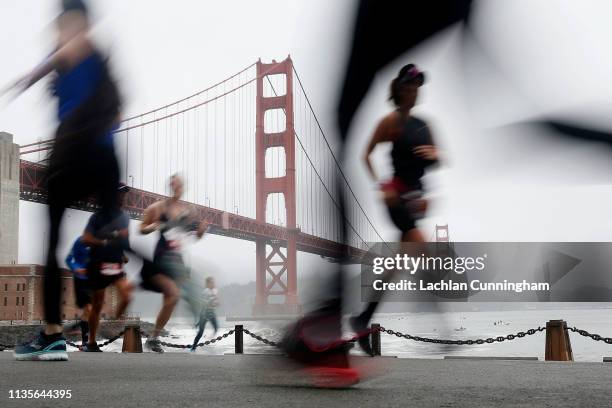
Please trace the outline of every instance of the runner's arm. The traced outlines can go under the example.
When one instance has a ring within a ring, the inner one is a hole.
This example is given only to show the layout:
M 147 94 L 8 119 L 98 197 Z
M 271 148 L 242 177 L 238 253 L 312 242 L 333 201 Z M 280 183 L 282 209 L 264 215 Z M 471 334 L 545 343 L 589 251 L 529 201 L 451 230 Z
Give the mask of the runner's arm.
M 102 221 L 100 219 L 98 213 L 94 213 L 90 218 L 88 222 L 81 238 L 81 243 L 87 246 L 104 246 L 108 245 L 108 239 L 104 239 L 98 238 L 93 234 L 100 229 Z
M 23 92 L 43 78 L 56 68 L 67 65 L 71 66 L 93 50 L 92 46 L 86 35 L 79 35 L 74 38 L 58 49 L 46 58 L 38 65 L 27 74 L 15 82 L 9 89 L 15 89 L 19 93 Z
M 144 235 L 151 233 L 157 230 L 160 224 L 159 225 L 158 219 L 157 212 L 155 204 L 146 208 L 143 217 L 142 221 L 140 225 L 140 233 Z
M 77 266 L 75 258 L 73 253 L 73 249 L 71 249 L 71 250 L 68 254 L 65 260 L 65 262 L 68 267 L 71 271 L 73 271 L 77 269 Z
M 38 65 L 31 71 L 24 76 L 20 78 L 15 82 L 8 88 L 9 90 L 14 89 L 19 93 L 23 92 L 36 83 L 41 79 L 51 72 L 55 67 L 55 63 L 54 54 L 53 54 Z
M 381 120 L 376 129 L 372 137 L 364 154 L 363 158 L 367 169 L 370 175 L 375 182 L 378 178 L 374 169 L 371 162 L 370 157 L 375 148 L 377 144 L 390 141 L 392 140 L 391 136 L 392 124 L 392 114 Z
M 91 232 L 85 231 L 83 234 L 82 238 L 82 242 L 86 245 L 91 246 L 107 246 L 110 240 L 106 239 L 100 239 L 95 237 Z
M 198 227 L 197 234 L 196 234 L 198 238 L 201 238 L 206 232 L 208 228 L 209 224 L 206 220 L 203 220 L 199 225 Z
M 437 163 L 440 159 L 440 152 L 437 146 L 434 141 L 431 131 L 427 124 L 421 131 L 427 132 L 427 136 L 430 142 L 429 144 L 418 146 L 413 149 L 413 152 L 418 156 L 425 160 L 430 161 L 429 165 Z

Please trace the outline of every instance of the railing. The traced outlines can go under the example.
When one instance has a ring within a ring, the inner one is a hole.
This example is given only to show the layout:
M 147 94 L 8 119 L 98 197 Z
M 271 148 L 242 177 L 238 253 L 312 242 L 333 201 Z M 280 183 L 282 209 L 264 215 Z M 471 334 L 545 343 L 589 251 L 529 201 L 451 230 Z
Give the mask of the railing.
M 464 340 L 421 337 L 404 333 L 383 327 L 375 323 L 371 325 L 370 330 L 363 335 L 369 336 L 374 356 L 382 356 L 382 344 L 381 333 L 403 338 L 407 340 L 437 344 L 456 345 L 478 345 L 515 340 L 546 331 L 545 350 L 545 361 L 573 361 L 573 355 L 568 332 L 573 332 L 596 341 L 602 341 L 612 346 L 612 337 L 606 337 L 573 327 L 568 327 L 564 320 L 552 320 L 547 322 L 545 327 L 540 326 L 528 330 L 502 336 Z M 125 322 L 127 327 L 116 335 L 102 343 L 98 344 L 99 347 L 104 347 L 123 337 L 123 352 L 142 352 L 142 337 L 149 336 L 139 328 L 140 318 L 135 318 Z M 244 333 L 260 342 L 273 347 L 280 347 L 279 342 L 265 338 L 254 333 L 240 325 L 236 325 L 234 328 L 216 337 L 197 344 L 196 347 L 202 347 L 207 346 L 234 335 L 234 354 L 244 354 Z M 182 349 L 193 348 L 192 344 L 178 344 L 169 342 L 159 341 L 160 346 Z M 345 344 L 352 343 L 358 340 L 357 336 L 343 340 Z M 0 352 L 4 349 L 13 349 L 13 345 L 0 344 Z M 68 345 L 77 348 L 81 348 L 78 344 L 68 341 Z

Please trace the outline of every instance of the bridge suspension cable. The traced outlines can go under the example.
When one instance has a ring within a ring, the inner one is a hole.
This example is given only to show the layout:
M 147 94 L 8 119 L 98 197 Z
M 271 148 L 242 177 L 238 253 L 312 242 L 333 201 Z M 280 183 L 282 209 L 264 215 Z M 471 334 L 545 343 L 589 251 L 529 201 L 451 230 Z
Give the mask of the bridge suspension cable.
M 310 165 L 323 187 L 338 210 L 342 209 L 341 208 L 340 204 L 337 202 L 329 188 L 324 181 L 320 173 L 315 166 L 312 159 L 308 153 L 297 131 L 295 131 L 295 136 L 302 151 L 306 157 Z M 359 238 L 363 242 L 365 243 L 365 241 L 361 236 L 358 231 L 353 225 L 350 220 L 347 219 L 346 222 Z M 278 96 L 278 93 L 275 88 L 270 79 L 267 76 L 266 78 L 269 84 L 275 95 Z M 284 107 L 282 111 L 285 111 Z
M 317 116 L 305 90 L 297 70 L 293 66 L 293 71 L 310 110 L 314 118 L 323 138 L 336 166 L 350 193 L 364 215 L 367 221 L 381 242 L 384 240 L 373 224 L 371 220 L 367 215 L 364 209 L 352 188 L 342 168 L 342 167 L 333 151 Z

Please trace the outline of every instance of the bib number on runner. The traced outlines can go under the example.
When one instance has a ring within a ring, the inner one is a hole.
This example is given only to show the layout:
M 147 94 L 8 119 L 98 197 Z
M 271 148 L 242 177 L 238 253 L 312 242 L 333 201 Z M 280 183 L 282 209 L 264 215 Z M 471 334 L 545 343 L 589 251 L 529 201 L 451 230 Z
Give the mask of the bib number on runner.
M 100 270 L 102 275 L 111 276 L 117 275 L 121 273 L 122 269 L 121 264 L 117 263 L 102 263 L 101 266 Z
M 166 244 L 169 250 L 176 251 L 180 250 L 182 246 L 182 242 L 186 235 L 180 228 L 176 227 L 168 230 L 163 233 L 164 239 L 166 240 Z

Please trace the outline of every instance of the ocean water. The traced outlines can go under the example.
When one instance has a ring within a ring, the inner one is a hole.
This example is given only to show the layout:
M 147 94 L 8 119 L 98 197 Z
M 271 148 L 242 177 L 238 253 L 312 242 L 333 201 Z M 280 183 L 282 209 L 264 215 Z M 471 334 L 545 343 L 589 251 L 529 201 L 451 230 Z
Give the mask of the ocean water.
M 388 329 L 425 337 L 451 339 L 473 339 L 502 336 L 546 325 L 547 320 L 562 319 L 572 326 L 608 337 L 612 337 L 612 309 L 559 309 L 557 310 L 534 310 L 470 312 L 422 313 L 392 313 L 375 315 L 373 321 Z M 381 333 L 382 355 L 392 355 L 402 358 L 444 358 L 444 356 L 496 356 L 537 357 L 543 361 L 545 349 L 545 331 L 533 335 L 499 343 L 476 345 L 443 345 L 417 342 Z M 612 356 L 612 345 L 581 336 L 570 331 L 570 338 L 575 360 L 601 362 L 603 356 Z M 259 321 L 227 322 L 222 317 L 218 320 L 221 326 L 217 334 L 222 334 L 233 328 L 235 324 L 242 324 L 247 329 L 263 337 L 273 340 L 278 340 L 287 322 Z M 171 321 L 167 327 L 171 335 L 161 339 L 166 342 L 181 344 L 191 344 L 197 331 L 190 319 L 177 319 Z M 221 355 L 234 353 L 234 339 L 233 335 L 218 342 L 197 349 L 197 354 Z M 275 353 L 275 349 L 260 342 L 244 334 L 244 353 Z M 121 339 L 104 348 L 104 351 L 121 352 Z M 208 326 L 200 342 L 213 338 L 212 327 Z M 174 349 L 165 347 L 166 352 L 189 352 L 184 349 Z M 353 350 L 353 354 L 360 354 L 358 350 Z

